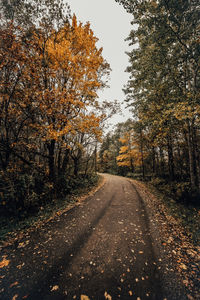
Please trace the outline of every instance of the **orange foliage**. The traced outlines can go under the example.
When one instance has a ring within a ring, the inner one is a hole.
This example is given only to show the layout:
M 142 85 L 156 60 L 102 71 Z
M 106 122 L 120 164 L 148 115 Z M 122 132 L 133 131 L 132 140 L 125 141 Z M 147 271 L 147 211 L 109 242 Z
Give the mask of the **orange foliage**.
M 90 24 L 83 25 L 82 23 L 78 23 L 76 17 L 74 16 L 71 23 L 66 23 L 61 29 L 50 32 L 42 25 L 38 28 L 30 28 L 27 33 L 20 28 L 16 28 L 11 24 L 6 28 L 0 30 L 1 43 L 0 46 L 0 54 L 1 58 L 0 63 L 1 72 L 0 109 L 2 138 L 0 142 L 2 148 L 5 152 L 14 154 L 19 155 L 18 153 L 33 151 L 38 153 L 39 149 L 38 143 L 49 143 L 53 140 L 59 143 L 60 147 L 66 147 L 68 138 L 83 132 L 99 139 L 101 135 L 101 125 L 103 114 L 100 116 L 93 112 L 93 108 L 97 106 L 97 90 L 105 86 L 104 75 L 108 74 L 109 70 L 109 66 L 104 60 L 102 56 L 102 50 L 96 47 L 97 39 L 90 28 Z
M 144 157 L 144 153 L 141 153 L 141 151 L 139 143 L 137 140 L 133 130 L 130 130 L 124 134 L 123 138 L 120 138 L 120 142 L 124 145 L 122 146 L 121 146 L 119 154 L 116 159 L 117 159 L 117 164 L 120 166 L 125 166 L 129 167 L 133 169 L 133 166 L 141 166 L 142 162 L 142 154 Z

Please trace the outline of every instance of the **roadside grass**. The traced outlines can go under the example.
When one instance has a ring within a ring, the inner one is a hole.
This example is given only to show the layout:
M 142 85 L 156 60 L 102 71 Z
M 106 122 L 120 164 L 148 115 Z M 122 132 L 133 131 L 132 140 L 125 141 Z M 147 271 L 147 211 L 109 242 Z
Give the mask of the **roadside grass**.
M 80 200 L 80 198 L 85 197 L 92 191 L 96 188 L 101 184 L 102 178 L 98 175 L 90 181 L 88 180 L 84 187 L 82 183 L 82 185 L 74 188 L 73 192 L 61 198 L 57 196 L 57 197 L 50 202 L 44 203 L 36 209 L 21 212 L 16 215 L 9 216 L 3 215 L 0 219 L 0 244 L 9 244 L 9 242 L 16 238 L 25 231 L 39 227 L 42 224 L 52 219 L 57 215 L 61 214 L 75 206 Z
M 171 196 L 170 198 L 167 191 L 166 193 L 164 189 L 163 188 L 162 192 L 150 182 L 146 183 L 146 184 L 153 194 L 160 199 L 167 209 L 170 215 L 174 217 L 183 227 L 187 236 L 189 237 L 192 242 L 196 246 L 200 244 L 200 204 L 194 204 L 187 202 L 188 203 L 178 201 L 173 199 Z
M 160 199 L 167 209 L 168 213 L 176 219 L 184 229 L 186 234 L 190 239 L 195 246 L 200 245 L 200 195 L 191 190 L 189 182 L 180 182 L 172 181 L 174 182 L 169 182 L 165 179 L 151 176 L 153 175 L 146 176 L 144 181 L 141 173 L 128 173 L 127 177 L 143 182 L 158 199 Z

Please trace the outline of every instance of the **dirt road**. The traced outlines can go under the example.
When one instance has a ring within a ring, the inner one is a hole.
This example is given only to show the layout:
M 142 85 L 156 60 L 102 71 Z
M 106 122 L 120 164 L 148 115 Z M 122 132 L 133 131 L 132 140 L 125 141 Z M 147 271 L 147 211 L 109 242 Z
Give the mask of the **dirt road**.
M 90 197 L 78 206 L 58 217 L 34 232 L 25 236 L 23 240 L 1 251 L 3 256 L 10 261 L 8 266 L 0 269 L 0 299 L 12 299 L 16 300 L 21 299 L 35 300 L 50 299 L 88 299 L 92 300 L 111 299 L 135 299 L 182 300 L 187 299 L 178 283 L 174 273 L 170 268 L 161 249 L 159 233 L 155 223 L 144 202 L 137 191 L 137 187 L 127 179 L 120 177 L 108 175 L 104 175 L 106 181 L 104 185 L 95 195 Z

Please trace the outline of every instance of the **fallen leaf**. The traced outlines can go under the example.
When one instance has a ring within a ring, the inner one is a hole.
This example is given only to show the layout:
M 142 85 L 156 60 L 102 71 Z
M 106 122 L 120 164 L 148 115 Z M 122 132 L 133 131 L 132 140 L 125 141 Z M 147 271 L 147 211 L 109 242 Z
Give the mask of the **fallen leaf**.
M 55 291 L 59 289 L 59 287 L 60 286 L 56 285 L 52 287 L 51 291 Z
M 133 292 L 131 291 L 129 291 L 129 295 L 132 296 L 133 294 Z
M 14 286 L 18 285 L 18 282 L 17 281 L 13 283 L 10 285 L 10 289 L 11 288 Z
M 105 299 L 110 300 L 112 300 L 112 297 L 105 291 L 104 295 Z
M 90 300 L 88 296 L 84 295 L 81 295 L 81 300 Z
M 27 241 L 19 243 L 18 248 L 23 248 L 27 245 L 28 245 L 30 241 L 28 239 Z
M 182 263 L 181 265 L 180 263 L 180 266 L 183 270 L 187 270 L 187 266 L 186 265 Z
M 2 261 L 0 263 L 0 268 L 2 268 L 8 266 L 8 265 L 10 262 L 10 260 L 7 260 L 5 256 Z
M 171 237 L 170 236 L 167 242 L 169 245 L 172 241 L 173 243 L 173 238 Z
M 184 281 L 183 279 L 183 284 L 187 287 L 189 284 L 189 282 L 186 278 Z
M 22 263 L 22 264 L 17 266 L 18 269 L 21 269 L 25 264 L 26 263 Z

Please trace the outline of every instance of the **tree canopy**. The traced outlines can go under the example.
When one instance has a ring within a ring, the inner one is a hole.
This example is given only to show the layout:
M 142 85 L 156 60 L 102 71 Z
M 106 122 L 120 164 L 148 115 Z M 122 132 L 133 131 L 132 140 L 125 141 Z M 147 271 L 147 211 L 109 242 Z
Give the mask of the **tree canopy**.
M 71 16 L 67 5 L 63 1 L 41 0 L 28 1 L 13 0 L 2 2 L 1 12 L 0 49 L 1 88 L 0 93 L 0 126 L 1 130 L 0 141 L 0 168 L 2 180 L 7 177 L 12 181 L 12 174 L 29 174 L 28 177 L 39 173 L 42 181 L 45 176 L 54 188 L 59 187 L 58 182 L 62 176 L 69 177 L 73 175 L 78 176 L 80 172 L 85 175 L 94 168 L 96 143 L 101 139 L 103 122 L 112 109 L 112 105 L 98 100 L 97 91 L 106 87 L 110 69 L 109 65 L 102 56 L 102 48 L 97 47 L 97 39 L 90 27 L 89 23 L 83 24 L 77 20 L 75 15 Z M 7 186 L 4 190 L 7 194 Z
M 200 30 L 200 9 L 199 2 L 184 0 L 178 1 L 172 0 L 168 1 L 164 0 L 153 1 L 115 0 L 122 5 L 127 11 L 133 15 L 132 29 L 127 39 L 131 48 L 127 54 L 129 58 L 129 65 L 126 70 L 130 74 L 129 79 L 124 89 L 127 104 L 133 113 L 133 124 L 134 132 L 128 130 L 124 137 L 123 144 L 117 159 L 119 164 L 125 164 L 131 166 L 131 158 L 136 148 L 129 142 L 131 136 L 138 135 L 138 148 L 143 155 L 143 175 L 145 169 L 163 176 L 169 176 L 170 181 L 177 180 L 189 181 L 193 191 L 200 190 L 200 158 L 199 153 L 200 131 L 200 74 L 199 70 L 200 62 L 200 42 L 199 38 Z

